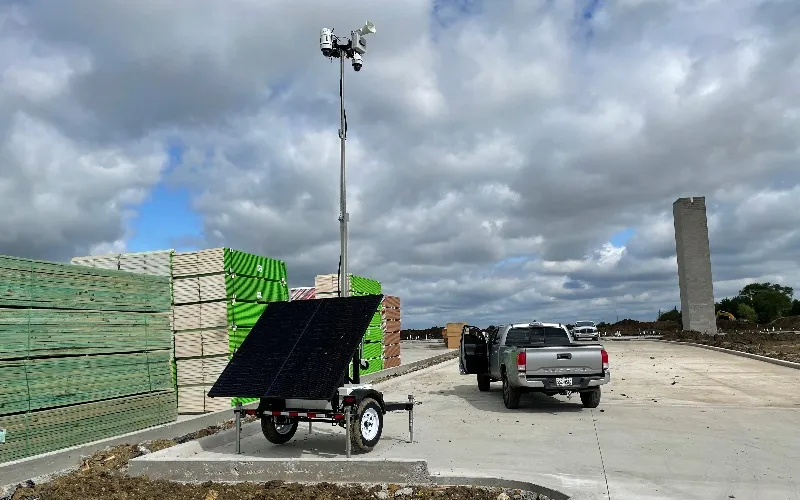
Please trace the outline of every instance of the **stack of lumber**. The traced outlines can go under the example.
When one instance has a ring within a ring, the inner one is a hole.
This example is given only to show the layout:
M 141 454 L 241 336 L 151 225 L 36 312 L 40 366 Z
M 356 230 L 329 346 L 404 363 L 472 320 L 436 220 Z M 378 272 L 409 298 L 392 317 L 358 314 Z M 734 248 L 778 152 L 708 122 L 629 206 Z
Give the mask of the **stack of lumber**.
M 173 249 L 155 251 L 109 254 L 94 256 L 72 257 L 71 264 L 102 269 L 115 269 L 140 274 L 168 277 L 170 285 L 172 291 L 172 259 L 175 252 Z M 170 347 L 172 359 L 171 363 L 173 371 L 173 383 L 175 382 L 174 363 L 174 344 Z M 170 330 L 173 330 L 173 316 L 171 308 L 166 314 L 170 325 Z
M 372 373 L 383 369 L 383 337 L 381 304 L 376 311 L 365 334 L 362 344 L 362 358 L 368 361 L 369 367 L 360 371 L 361 374 Z M 349 273 L 349 290 L 351 296 L 378 295 L 382 293 L 381 283 L 375 280 L 355 275 Z M 338 297 L 339 283 L 338 273 L 315 276 L 315 298 L 323 298 Z
M 170 352 L 172 337 L 167 314 L 170 308 L 169 278 L 145 276 L 100 267 L 59 264 L 0 256 L 0 413 L 0 434 L 5 442 L 0 445 L 0 462 L 6 462 L 114 436 L 174 421 L 177 417 L 175 395 L 170 374 Z
M 289 300 L 285 262 L 227 248 L 215 248 L 194 252 L 177 252 L 173 258 L 173 324 L 175 332 L 175 367 L 177 375 L 178 411 L 182 414 L 211 412 L 229 408 L 238 401 L 245 403 L 253 400 L 247 399 L 208 398 L 206 394 L 226 366 L 231 354 L 237 350 L 270 302 Z
M 459 348 L 462 332 L 463 327 L 466 326 L 466 323 L 447 323 L 443 333 L 445 340 L 446 345 L 448 349 L 454 349 Z
M 317 298 L 316 295 L 316 287 L 297 287 L 290 289 L 290 301 L 299 300 L 309 300 Z
M 383 333 L 383 368 L 391 368 L 400 366 L 401 362 L 400 355 L 400 333 L 401 329 L 400 312 L 400 298 L 396 296 L 385 295 L 383 301 L 381 313 L 382 315 L 382 321 L 381 325 Z

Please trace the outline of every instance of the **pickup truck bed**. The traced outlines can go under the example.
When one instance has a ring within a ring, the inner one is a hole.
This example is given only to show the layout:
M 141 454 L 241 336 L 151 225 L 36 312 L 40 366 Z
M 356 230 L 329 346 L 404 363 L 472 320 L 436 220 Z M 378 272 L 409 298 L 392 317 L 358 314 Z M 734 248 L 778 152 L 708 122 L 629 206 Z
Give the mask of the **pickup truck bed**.
M 501 327 L 495 335 L 488 335 L 475 327 L 467 326 L 463 328 L 460 350 L 460 370 L 462 374 L 473 374 L 477 376 L 479 390 L 488 391 L 492 381 L 502 381 L 504 401 L 507 408 L 517 408 L 521 394 L 528 392 L 540 392 L 550 395 L 578 392 L 585 407 L 598 407 L 600 399 L 600 386 L 610 382 L 610 373 L 607 353 L 601 344 L 575 344 L 568 330 L 560 324 L 546 323 L 514 324 Z

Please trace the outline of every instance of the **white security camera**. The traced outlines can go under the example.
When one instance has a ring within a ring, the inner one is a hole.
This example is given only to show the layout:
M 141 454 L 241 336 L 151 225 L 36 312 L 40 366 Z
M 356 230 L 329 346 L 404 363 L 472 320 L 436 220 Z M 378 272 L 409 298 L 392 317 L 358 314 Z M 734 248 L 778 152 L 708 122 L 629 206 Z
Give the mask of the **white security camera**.
M 354 52 L 352 58 L 352 65 L 353 69 L 357 72 L 360 71 L 363 65 L 363 61 L 362 56 L 358 52 Z
M 323 56 L 327 57 L 331 57 L 333 50 L 333 46 L 332 31 L 327 28 L 323 28 L 320 32 L 320 48 Z

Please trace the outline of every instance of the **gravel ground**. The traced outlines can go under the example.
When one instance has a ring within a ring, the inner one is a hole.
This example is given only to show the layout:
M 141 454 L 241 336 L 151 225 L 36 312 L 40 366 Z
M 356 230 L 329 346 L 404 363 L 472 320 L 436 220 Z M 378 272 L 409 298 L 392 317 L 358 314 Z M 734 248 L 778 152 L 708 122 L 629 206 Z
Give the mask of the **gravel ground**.
M 697 343 L 755 354 L 788 361 L 800 363 L 800 335 L 788 332 L 776 332 L 768 333 L 762 332 L 728 333 L 724 335 L 707 335 L 695 332 L 675 332 L 663 334 L 662 339 L 666 340 Z

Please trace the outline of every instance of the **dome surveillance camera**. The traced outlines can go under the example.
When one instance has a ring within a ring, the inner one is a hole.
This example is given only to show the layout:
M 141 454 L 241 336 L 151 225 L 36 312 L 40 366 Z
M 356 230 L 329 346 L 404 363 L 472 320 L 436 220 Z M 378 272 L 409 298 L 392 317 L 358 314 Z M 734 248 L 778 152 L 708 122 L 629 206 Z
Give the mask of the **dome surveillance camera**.
M 352 65 L 353 69 L 357 72 L 360 71 L 363 65 L 363 61 L 362 57 L 359 53 L 355 52 L 352 57 Z
M 330 57 L 333 53 L 333 48 L 332 31 L 327 28 L 322 28 L 320 34 L 320 47 L 322 54 L 326 57 Z

